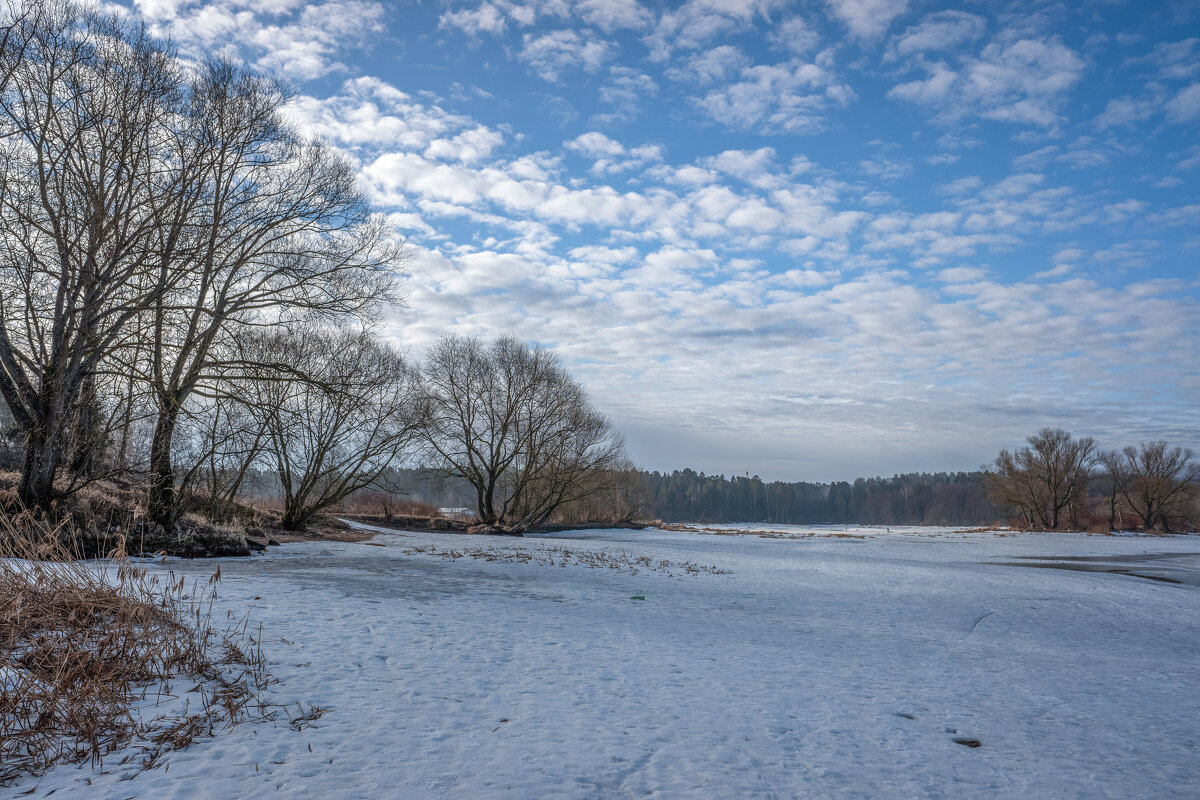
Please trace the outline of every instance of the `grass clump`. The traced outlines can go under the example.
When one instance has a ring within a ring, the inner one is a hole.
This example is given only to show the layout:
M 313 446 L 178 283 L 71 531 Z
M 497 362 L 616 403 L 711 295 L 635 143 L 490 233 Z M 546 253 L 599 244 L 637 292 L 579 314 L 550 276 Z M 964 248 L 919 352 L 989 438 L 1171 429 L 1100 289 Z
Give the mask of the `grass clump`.
M 107 755 L 138 745 L 123 759 L 142 769 L 154 767 L 162 756 L 216 730 L 263 714 L 262 693 L 270 679 L 257 638 L 249 632 L 246 618 L 219 632 L 211 620 L 220 567 L 207 582 L 154 574 L 127 558 L 122 541 L 101 559 L 83 562 L 65 543 L 75 538 L 48 524 L 0 516 L 0 787 L 27 775 L 41 775 L 58 763 L 99 762 Z M 195 686 L 176 696 L 171 684 Z

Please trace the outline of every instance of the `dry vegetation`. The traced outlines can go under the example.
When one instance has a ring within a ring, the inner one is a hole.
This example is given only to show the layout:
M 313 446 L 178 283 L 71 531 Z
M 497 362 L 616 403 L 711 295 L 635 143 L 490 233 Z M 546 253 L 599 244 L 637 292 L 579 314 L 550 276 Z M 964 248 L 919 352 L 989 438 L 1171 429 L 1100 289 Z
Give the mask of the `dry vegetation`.
M 666 523 L 657 521 L 651 524 L 657 528 L 670 531 L 722 536 L 755 536 L 759 538 L 776 539 L 801 539 L 824 538 L 855 539 L 864 540 L 871 537 L 867 535 L 854 533 L 822 530 L 816 531 L 788 532 L 776 530 L 762 530 L 714 527 L 690 525 L 679 523 Z
M 440 549 L 433 545 L 405 547 L 404 553 L 428 555 L 448 560 L 470 558 L 491 562 L 514 563 L 529 563 L 554 566 L 584 566 L 596 569 L 610 569 L 631 574 L 637 574 L 642 571 L 658 572 L 673 578 L 680 572 L 690 575 L 710 574 L 714 575 L 731 574 L 730 570 L 721 569 L 713 565 L 705 565 L 687 561 L 679 562 L 600 550 L 573 550 L 563 547 L 552 546 L 538 549 L 477 547 Z
M 106 755 L 127 750 L 122 762 L 143 769 L 153 768 L 165 754 L 240 721 L 270 716 L 261 694 L 271 680 L 260 650 L 261 632 L 251 631 L 246 617 L 219 631 L 210 616 L 220 573 L 190 586 L 169 572 L 162 578 L 129 561 L 119 539 L 116 548 L 99 561 L 81 562 L 64 546 L 62 532 L 26 520 L 15 522 L 0 514 L 0 786 L 24 775 L 42 774 L 57 763 L 86 761 L 99 764 Z

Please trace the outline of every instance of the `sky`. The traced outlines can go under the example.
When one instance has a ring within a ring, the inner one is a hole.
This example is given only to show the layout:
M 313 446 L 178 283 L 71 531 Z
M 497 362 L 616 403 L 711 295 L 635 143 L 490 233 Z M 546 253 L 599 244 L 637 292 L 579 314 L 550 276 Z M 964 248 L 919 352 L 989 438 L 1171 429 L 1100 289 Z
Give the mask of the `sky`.
M 404 2 L 260 0 L 134 0 L 128 8 L 187 55 L 218 48 L 293 85 L 292 119 L 348 154 L 372 202 L 410 245 L 405 306 L 390 312 L 380 330 L 414 357 L 442 333 L 517 334 L 555 352 L 626 436 L 633 460 L 646 468 L 824 481 L 901 472 L 975 469 L 1042 426 L 1060 426 L 1111 447 L 1158 439 L 1200 449 L 1200 4 L 1193 2 L 931 2 L 920 0 L 441 0 Z

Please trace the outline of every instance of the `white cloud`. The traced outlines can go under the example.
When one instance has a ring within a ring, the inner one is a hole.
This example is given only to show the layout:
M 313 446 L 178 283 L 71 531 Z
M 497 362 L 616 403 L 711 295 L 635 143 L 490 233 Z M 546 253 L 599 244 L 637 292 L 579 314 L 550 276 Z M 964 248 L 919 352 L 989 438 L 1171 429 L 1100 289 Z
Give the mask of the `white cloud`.
M 448 139 L 438 139 L 431 142 L 425 151 L 425 156 L 432 159 L 451 160 L 466 162 L 476 162 L 491 156 L 494 150 L 505 142 L 501 133 L 482 126 L 477 126 Z
M 353 150 L 386 146 L 408 149 L 422 150 L 435 140 L 477 125 L 471 120 L 416 101 L 409 95 L 377 79 L 364 77 L 345 82 L 339 93 L 321 100 L 303 95 L 292 104 L 291 110 L 298 123 L 310 132 L 327 138 L 337 144 Z
M 895 180 L 912 174 L 913 170 L 912 163 L 906 159 L 890 159 L 883 157 L 873 157 L 875 158 L 859 160 L 859 169 L 863 174 L 886 181 Z
M 987 23 L 983 17 L 961 11 L 948 10 L 930 14 L 924 17 L 919 24 L 910 27 L 902 34 L 895 37 L 888 49 L 887 58 L 902 58 L 930 51 L 952 50 L 963 44 L 979 38 L 984 33 Z
M 1058 110 L 1067 91 L 1082 78 L 1085 65 L 1083 59 L 1059 40 L 1022 38 L 989 43 L 978 56 L 964 59 L 961 69 L 955 70 L 944 62 L 921 63 L 928 75 L 923 79 L 899 84 L 888 92 L 889 97 L 936 108 L 944 122 L 956 122 L 970 114 L 1001 121 L 1047 127 L 1060 122 Z
M 593 161 L 590 171 L 597 175 L 613 174 L 628 171 L 662 159 L 662 149 L 655 145 L 645 145 L 629 148 L 599 132 L 592 131 L 583 134 L 564 143 L 565 148 Z
M 574 10 L 584 22 L 598 28 L 608 34 L 621 29 L 640 30 L 646 28 L 653 21 L 653 15 L 635 0 L 575 0 Z
M 1175 97 L 1166 104 L 1167 117 L 1173 122 L 1178 123 L 1188 122 L 1200 115 L 1200 83 L 1195 83 L 1179 92 Z
M 739 179 L 758 188 L 767 189 L 776 188 L 785 182 L 775 164 L 776 151 L 768 146 L 751 151 L 747 150 L 728 150 L 703 160 L 704 166 Z
M 742 68 L 738 80 L 708 92 L 703 98 L 696 101 L 705 114 L 728 127 L 738 129 L 755 129 L 769 133 L 815 133 L 825 127 L 825 111 L 830 105 L 845 106 L 855 97 L 850 87 L 838 81 L 830 71 L 815 63 L 792 60 L 774 65 L 760 65 Z
M 726 81 L 754 62 L 738 48 L 731 45 L 721 45 L 689 56 L 681 60 L 666 70 L 666 75 L 673 80 L 694 82 L 702 85 Z
M 1162 105 L 1154 100 L 1125 96 L 1109 100 L 1104 111 L 1096 119 L 1096 123 L 1101 129 L 1105 129 L 1119 126 L 1132 128 L 1149 117 Z
M 847 26 L 853 36 L 862 39 L 873 39 L 882 35 L 895 19 L 907 12 L 908 0 L 825 0 L 832 14 Z
M 386 11 L 381 3 L 362 0 L 334 0 L 330 2 L 307 4 L 283 0 L 267 3 L 242 2 L 227 0 L 198 4 L 191 0 L 168 2 L 139 0 L 136 7 L 144 14 L 152 33 L 170 36 L 188 58 L 198 58 L 209 52 L 221 50 L 243 56 L 260 70 L 295 80 L 311 79 L 346 69 L 337 59 L 345 51 L 368 46 L 385 31 Z M 265 25 L 259 15 L 273 18 Z
M 1161 42 L 1156 44 L 1149 55 L 1142 59 L 1136 60 L 1149 62 L 1157 68 L 1157 77 L 1168 80 L 1190 80 L 1200 74 L 1200 38 L 1191 37 L 1177 42 Z
M 656 61 L 667 61 L 676 50 L 694 50 L 704 46 L 718 36 L 748 29 L 756 19 L 767 19 L 773 11 L 786 5 L 786 0 L 689 0 L 678 8 L 663 12 L 656 27 L 644 40 L 651 51 L 651 58 Z
M 611 106 L 612 111 L 598 116 L 602 122 L 619 122 L 630 121 L 640 115 L 643 104 L 656 95 L 659 87 L 649 75 L 636 69 L 623 66 L 610 67 L 608 80 L 599 90 L 599 100 Z
M 577 68 L 589 72 L 597 72 L 606 60 L 614 56 L 616 49 L 614 44 L 604 40 L 583 36 L 571 29 L 563 29 L 539 35 L 525 33 L 519 58 L 531 66 L 538 76 L 552 83 L 558 83 L 563 72 Z
M 804 55 L 817 49 L 820 42 L 820 36 L 801 17 L 793 16 L 784 19 L 776 25 L 772 25 L 767 40 L 776 47 L 788 50 L 798 55 Z
M 477 8 L 443 12 L 439 20 L 439 28 L 456 28 L 471 36 L 476 36 L 482 33 L 493 35 L 498 35 L 506 29 L 506 18 L 502 11 L 491 3 L 484 3 Z
M 956 267 L 942 270 L 938 273 L 937 279 L 944 283 L 970 283 L 985 280 L 988 276 L 988 271 L 984 269 L 976 267 Z

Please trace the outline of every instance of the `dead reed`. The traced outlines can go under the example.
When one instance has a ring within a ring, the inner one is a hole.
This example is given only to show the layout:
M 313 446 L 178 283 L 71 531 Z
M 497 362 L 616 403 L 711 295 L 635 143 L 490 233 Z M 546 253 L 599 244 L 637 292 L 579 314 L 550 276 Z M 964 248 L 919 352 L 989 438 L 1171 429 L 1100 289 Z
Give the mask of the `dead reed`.
M 582 566 L 598 569 L 610 569 L 635 575 L 644 570 L 674 576 L 680 571 L 696 577 L 702 573 L 715 575 L 730 574 L 730 570 L 721 569 L 713 565 L 705 565 L 687 561 L 680 562 L 602 550 L 574 550 L 564 547 L 552 546 L 534 549 L 507 547 L 498 549 L 489 547 L 439 549 L 433 545 L 406 547 L 405 553 L 427 555 L 449 560 L 468 558 L 492 562 L 515 563 L 530 563 L 553 566 Z
M 262 694 L 270 679 L 260 647 L 261 632 L 251 632 L 245 618 L 220 631 L 211 620 L 220 569 L 206 582 L 152 573 L 128 559 L 122 540 L 103 558 L 87 562 L 74 557 L 63 531 L 26 519 L 13 520 L 0 513 L 0 785 L 8 785 L 23 775 L 40 775 L 58 763 L 90 760 L 96 766 L 106 755 L 128 749 L 123 762 L 145 769 L 155 766 L 163 756 L 223 727 L 265 714 Z M 176 694 L 171 683 L 194 687 Z

